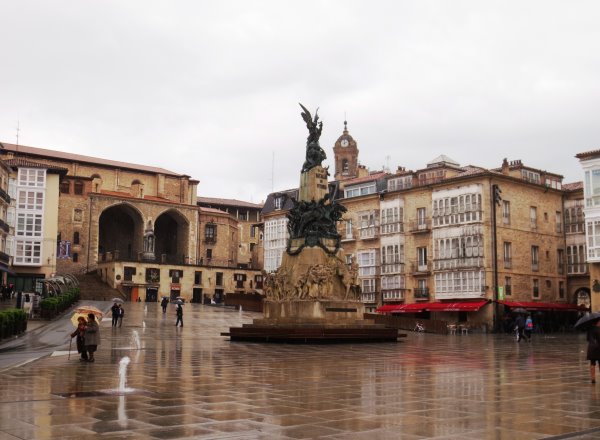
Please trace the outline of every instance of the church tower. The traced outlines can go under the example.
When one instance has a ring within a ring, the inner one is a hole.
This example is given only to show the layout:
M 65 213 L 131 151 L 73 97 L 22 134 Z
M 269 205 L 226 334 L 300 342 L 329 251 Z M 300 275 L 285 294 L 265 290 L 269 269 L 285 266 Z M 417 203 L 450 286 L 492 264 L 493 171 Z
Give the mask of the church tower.
M 358 158 L 359 151 L 356 142 L 349 133 L 347 127 L 347 121 L 344 121 L 344 130 L 342 135 L 337 140 L 334 146 L 335 172 L 334 179 L 340 180 L 357 177 L 359 173 Z

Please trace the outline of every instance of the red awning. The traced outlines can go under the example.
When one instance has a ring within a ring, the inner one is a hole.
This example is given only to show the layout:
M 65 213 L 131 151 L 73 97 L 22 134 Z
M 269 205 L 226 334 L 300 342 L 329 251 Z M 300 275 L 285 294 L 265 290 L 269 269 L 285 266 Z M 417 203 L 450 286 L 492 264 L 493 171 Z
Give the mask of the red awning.
M 527 310 L 533 311 L 544 310 L 567 311 L 581 311 L 588 310 L 583 306 L 579 306 L 575 304 L 563 303 L 532 302 L 522 301 L 509 301 L 501 300 L 497 302 L 510 308 L 523 308 Z
M 378 313 L 416 313 L 421 312 L 425 309 L 424 307 L 424 303 L 414 303 L 412 304 L 401 304 L 385 305 L 380 307 L 375 311 Z
M 431 312 L 445 312 L 466 311 L 470 311 L 472 312 L 477 311 L 489 302 L 486 300 L 480 300 L 478 301 L 474 301 L 452 302 L 444 303 L 440 302 L 430 303 L 425 304 L 427 310 Z
M 381 313 L 418 313 L 423 311 L 438 312 L 472 311 L 477 311 L 486 304 L 489 302 L 486 300 L 480 300 L 476 301 L 450 302 L 444 303 L 440 302 L 401 304 L 389 305 L 385 305 L 377 309 L 376 312 Z

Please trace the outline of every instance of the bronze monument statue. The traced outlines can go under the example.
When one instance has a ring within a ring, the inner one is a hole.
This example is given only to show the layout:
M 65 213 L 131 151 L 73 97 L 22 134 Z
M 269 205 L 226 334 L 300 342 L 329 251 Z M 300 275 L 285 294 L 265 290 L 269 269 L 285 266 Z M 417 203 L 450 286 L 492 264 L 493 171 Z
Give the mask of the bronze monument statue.
M 345 207 L 337 202 L 335 191 L 331 191 L 327 179 L 330 173 L 321 165 L 326 155 L 318 143 L 323 128 L 316 111 L 314 119 L 308 110 L 300 104 L 303 110 L 302 115 L 309 131 L 306 148 L 306 158 L 301 173 L 298 199 L 293 199 L 293 205 L 287 215 L 289 237 L 286 251 L 283 255 L 281 265 L 275 272 L 264 275 L 263 319 L 255 319 L 253 324 L 231 329 L 227 335 L 234 341 L 293 342 L 359 342 L 397 341 L 398 331 L 363 319 L 365 305 L 361 302 L 357 266 L 346 264 L 341 247 L 341 238 L 336 226 L 346 211 Z

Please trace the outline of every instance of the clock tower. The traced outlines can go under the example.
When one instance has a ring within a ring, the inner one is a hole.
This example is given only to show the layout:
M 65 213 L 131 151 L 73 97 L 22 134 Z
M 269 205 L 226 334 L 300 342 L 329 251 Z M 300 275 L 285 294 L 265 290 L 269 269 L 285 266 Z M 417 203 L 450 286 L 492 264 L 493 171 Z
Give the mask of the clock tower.
M 334 178 L 337 180 L 342 180 L 350 178 L 358 177 L 358 150 L 356 142 L 349 133 L 347 127 L 347 121 L 344 121 L 344 128 L 343 133 L 337 140 L 334 146 L 335 172 Z

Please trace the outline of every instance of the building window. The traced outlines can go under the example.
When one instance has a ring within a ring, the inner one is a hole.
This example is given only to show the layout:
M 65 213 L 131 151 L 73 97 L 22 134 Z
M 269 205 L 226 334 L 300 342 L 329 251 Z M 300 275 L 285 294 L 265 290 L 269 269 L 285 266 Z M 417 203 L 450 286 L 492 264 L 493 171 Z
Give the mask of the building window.
M 77 195 L 82 195 L 83 193 L 83 191 L 84 185 L 82 181 L 75 181 L 74 184 L 74 194 Z
M 586 235 L 588 245 L 587 246 L 587 250 L 588 262 L 595 261 L 593 262 L 600 261 L 600 220 L 590 220 L 586 222 L 587 226 L 587 230 Z
M 216 242 L 217 230 L 217 225 L 213 223 L 209 223 L 205 225 L 205 241 L 208 243 L 214 243 Z
M 281 210 L 283 206 L 283 201 L 284 197 L 280 195 L 274 197 L 274 206 L 275 210 Z
M 417 270 L 420 271 L 427 271 L 427 267 L 428 263 L 427 258 L 427 248 L 425 247 L 417 247 Z
M 194 284 L 199 285 L 203 284 L 202 283 L 202 272 L 200 271 L 195 271 L 194 276 Z
M 538 271 L 539 269 L 539 247 L 537 246 L 531 246 L 531 267 L 532 271 Z
M 14 258 L 15 264 L 22 265 L 41 265 L 41 242 L 22 240 L 15 240 L 15 254 Z
M 512 281 L 511 277 L 505 277 L 505 293 L 507 296 L 511 296 L 512 294 Z
M 70 182 L 67 180 L 63 180 L 60 184 L 60 193 L 65 194 L 69 194 L 70 192 Z
M 564 257 L 564 250 L 562 249 L 558 249 L 557 252 L 557 270 L 560 275 L 564 274 L 564 266 L 565 262 Z
M 343 159 L 342 162 L 342 173 L 343 175 L 347 175 L 349 171 L 349 163 L 347 159 Z
M 567 274 L 571 275 L 574 274 L 583 274 L 587 273 L 587 267 L 586 258 L 585 245 L 576 245 L 572 246 L 567 246 Z
M 418 229 L 426 229 L 427 225 L 426 208 L 422 207 L 423 208 L 417 208 L 417 225 Z
M 256 236 L 256 231 L 257 227 L 255 226 L 251 226 L 250 229 L 250 236 L 251 238 L 255 238 Z
M 559 281 L 559 298 L 564 299 L 565 297 L 565 292 L 564 281 Z
M 511 268 L 512 264 L 512 243 L 508 242 L 504 242 L 504 247 L 503 245 L 504 251 L 504 267 L 507 268 Z
M 345 220 L 344 225 L 345 223 L 345 233 L 343 234 L 343 238 L 348 240 L 349 239 L 353 239 L 353 224 L 351 219 L 347 219 L 349 220 Z
M 16 230 L 15 232 L 18 237 L 42 237 L 42 214 L 30 213 L 24 212 L 26 213 L 17 213 L 17 219 Z
M 376 276 L 376 266 L 377 256 L 375 250 L 368 250 L 366 251 L 358 252 L 357 254 L 359 270 L 359 277 Z
M 19 168 L 18 173 L 18 186 L 25 186 L 43 188 L 45 187 L 46 173 L 45 169 Z
M 510 224 L 510 202 L 506 200 L 502 200 L 502 220 L 504 224 Z
M 537 279 L 533 279 L 533 288 L 532 295 L 533 293 L 533 298 L 539 298 L 539 280 Z
M 216 272 L 216 286 L 223 286 L 223 273 L 221 272 Z
M 562 223 L 562 215 L 560 211 L 556 211 L 555 216 L 556 227 L 556 231 L 557 233 L 561 233 L 563 232 Z
M 546 283 L 546 287 L 547 289 L 551 289 L 552 285 L 551 280 L 548 280 L 547 278 Z
M 248 212 L 246 211 L 241 211 L 243 212 L 238 212 L 238 220 L 243 221 L 248 221 Z
M 44 203 L 44 192 L 37 190 L 29 190 L 19 189 L 17 197 L 17 208 L 20 209 L 33 210 L 37 210 L 42 211 Z
M 530 206 L 530 225 L 531 229 L 537 229 L 537 208 L 532 206 L 531 208 Z
M 391 234 L 401 232 L 403 232 L 402 222 L 403 214 L 403 207 L 392 207 L 390 208 L 384 208 L 380 210 L 381 218 L 381 234 Z
M 566 233 L 580 233 L 584 232 L 584 222 L 583 207 L 579 202 L 575 207 L 565 208 L 564 215 L 565 215 L 564 224 Z
M 361 285 L 362 293 L 375 293 L 376 291 L 376 284 L 375 279 L 365 279 L 361 280 Z
M 73 237 L 73 244 L 77 245 L 80 244 L 80 233 L 78 232 L 74 232 Z
M 344 190 L 345 194 L 344 193 L 345 198 L 349 198 L 366 195 L 376 193 L 376 182 L 370 182 L 357 186 L 349 187 Z
M 387 187 L 388 191 L 392 191 L 412 188 L 412 176 L 410 175 L 399 178 L 389 179 L 387 183 Z
M 156 283 L 160 282 L 160 269 L 156 268 L 147 268 L 146 271 L 146 276 L 145 278 L 147 283 Z
M 206 252 L 206 256 L 208 260 L 212 259 L 212 249 L 207 249 Z
M 78 253 L 73 253 L 72 256 L 72 261 L 74 262 L 78 262 Z
M 353 262 L 353 255 L 351 254 L 347 254 L 346 253 L 345 258 L 346 265 L 350 266 Z

